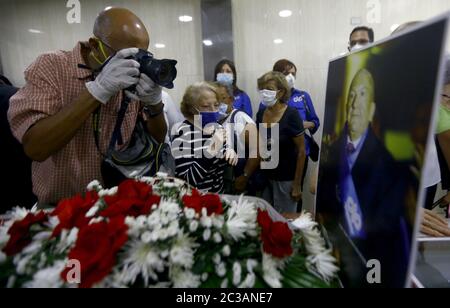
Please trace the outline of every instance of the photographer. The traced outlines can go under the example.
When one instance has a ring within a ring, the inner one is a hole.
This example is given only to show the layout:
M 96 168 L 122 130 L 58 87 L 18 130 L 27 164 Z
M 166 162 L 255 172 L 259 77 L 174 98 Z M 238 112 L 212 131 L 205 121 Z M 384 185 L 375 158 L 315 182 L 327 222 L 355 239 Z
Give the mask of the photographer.
M 158 142 L 163 142 L 166 134 L 166 127 L 161 100 L 161 88 L 144 74 L 140 74 L 138 62 L 129 58 L 137 54 L 139 49 L 147 50 L 149 43 L 149 35 L 142 21 L 130 11 L 122 8 L 109 8 L 99 14 L 95 22 L 93 36 L 86 42 L 78 42 L 73 51 L 58 51 L 41 55 L 25 72 L 26 85 L 11 98 L 11 106 L 8 115 L 13 134 L 23 144 L 25 152 L 33 161 L 32 171 L 33 189 L 39 200 L 40 205 L 53 205 L 61 199 L 84 191 L 88 183 L 95 179 L 102 180 L 101 167 L 103 155 L 107 152 L 121 105 L 126 94 L 133 98 L 124 117 L 120 132 L 121 147 L 127 147 L 139 116 L 146 121 L 147 132 Z M 136 84 L 136 95 L 124 90 Z M 94 126 L 97 126 L 97 143 L 95 137 Z

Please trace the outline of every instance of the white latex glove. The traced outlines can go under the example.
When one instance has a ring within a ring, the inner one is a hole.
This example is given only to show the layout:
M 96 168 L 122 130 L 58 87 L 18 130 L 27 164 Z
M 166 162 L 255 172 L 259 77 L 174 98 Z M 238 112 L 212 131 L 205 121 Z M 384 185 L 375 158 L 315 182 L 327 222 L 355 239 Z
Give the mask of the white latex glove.
M 211 139 L 211 142 L 207 150 L 209 154 L 213 157 L 215 157 L 223 148 L 226 141 L 226 131 L 223 129 L 217 129 Z
M 238 156 L 236 152 L 232 149 L 227 149 L 225 153 L 225 159 L 229 165 L 234 166 L 236 166 L 238 162 Z
M 121 50 L 108 62 L 94 81 L 86 83 L 87 90 L 89 91 L 92 96 L 102 103 L 105 104 L 115 95 L 120 91 L 138 83 L 139 79 L 139 69 L 140 65 L 137 61 L 130 59 L 125 59 L 138 53 L 138 48 L 130 48 Z
M 141 101 L 145 106 L 150 106 L 159 104 L 162 100 L 162 87 L 153 82 L 147 75 L 141 73 L 139 81 L 136 87 L 136 94 L 132 93 L 129 91 L 125 91 L 125 93 L 130 99 L 135 100 Z

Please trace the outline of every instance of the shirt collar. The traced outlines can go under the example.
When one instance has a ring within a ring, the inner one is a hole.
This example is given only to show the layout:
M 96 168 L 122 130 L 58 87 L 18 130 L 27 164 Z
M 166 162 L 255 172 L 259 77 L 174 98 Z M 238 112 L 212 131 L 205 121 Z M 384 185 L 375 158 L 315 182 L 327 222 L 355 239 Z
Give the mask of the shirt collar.
M 361 137 L 354 141 L 351 140 L 349 134 L 347 134 L 347 143 L 352 143 L 355 149 L 359 149 L 360 147 L 364 142 L 367 136 L 369 128 L 367 128 L 365 132 L 361 135 Z

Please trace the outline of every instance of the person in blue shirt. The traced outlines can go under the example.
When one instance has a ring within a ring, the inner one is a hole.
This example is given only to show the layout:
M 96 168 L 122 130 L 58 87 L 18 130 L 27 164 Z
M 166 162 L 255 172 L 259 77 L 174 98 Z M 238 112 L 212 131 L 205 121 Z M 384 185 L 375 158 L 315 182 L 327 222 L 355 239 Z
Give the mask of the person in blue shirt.
M 303 123 L 305 131 L 309 129 L 309 134 L 305 133 L 305 143 L 306 157 L 302 179 L 302 186 L 306 175 L 308 164 L 308 160 L 310 152 L 310 145 L 312 141 L 310 135 L 314 135 L 320 127 L 320 121 L 317 115 L 310 95 L 306 92 L 295 88 L 295 84 L 297 73 L 297 68 L 294 63 L 285 59 L 283 59 L 278 61 L 274 64 L 273 71 L 282 73 L 285 75 L 291 90 L 291 94 L 288 106 L 295 108 L 298 111 Z M 259 110 L 264 110 L 265 106 L 260 102 Z M 301 208 L 300 203 L 299 205 L 299 211 Z
M 226 59 L 222 59 L 216 66 L 214 75 L 215 81 L 225 85 L 233 86 L 234 101 L 233 108 L 244 112 L 252 118 L 253 114 L 252 105 L 249 96 L 242 90 L 237 86 L 237 75 L 235 65 L 232 61 Z

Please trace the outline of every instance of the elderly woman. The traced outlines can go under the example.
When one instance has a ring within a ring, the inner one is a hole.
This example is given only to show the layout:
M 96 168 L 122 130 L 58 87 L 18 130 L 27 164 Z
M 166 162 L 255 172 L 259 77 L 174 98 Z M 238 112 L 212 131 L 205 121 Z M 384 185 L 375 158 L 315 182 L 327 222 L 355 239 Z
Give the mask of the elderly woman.
M 226 173 L 227 190 L 226 193 L 232 194 L 245 192 L 250 179 L 253 174 L 259 167 L 259 159 L 257 153 L 257 146 L 258 134 L 255 122 L 244 112 L 239 110 L 234 107 L 234 103 L 233 90 L 231 86 L 217 82 L 216 85 L 220 100 L 220 104 L 219 108 L 221 115 L 221 123 L 227 131 L 229 139 L 228 143 L 232 145 L 233 150 L 238 154 L 238 164 Z
M 258 87 L 262 102 L 266 108 L 260 110 L 257 115 L 257 123 L 260 130 L 265 128 L 268 134 L 260 134 L 261 138 L 266 139 L 260 141 L 266 143 L 265 147 L 269 147 L 272 158 L 278 156 L 278 165 L 273 169 L 264 171 L 268 179 L 268 186 L 264 189 L 263 198 L 269 202 L 281 213 L 295 213 L 297 210 L 297 203 L 302 197 L 301 188 L 302 178 L 306 155 L 305 153 L 304 126 L 299 114 L 295 108 L 288 106 L 291 91 L 284 75 L 278 72 L 269 72 L 258 79 Z M 278 123 L 279 133 L 277 136 L 272 133 L 273 127 Z M 265 155 L 261 155 L 263 159 Z
M 237 161 L 236 153 L 232 150 L 225 147 L 225 132 L 222 126 L 218 124 L 220 114 L 218 109 L 219 103 L 217 92 L 215 87 L 205 82 L 201 82 L 188 87 L 183 97 L 181 104 L 181 111 L 186 119 L 181 126 L 179 126 L 174 136 L 172 136 L 172 153 L 175 159 L 176 167 L 176 176 L 184 180 L 196 188 L 205 192 L 218 193 L 224 193 L 224 181 L 223 177 L 225 168 L 227 164 L 236 165 Z

